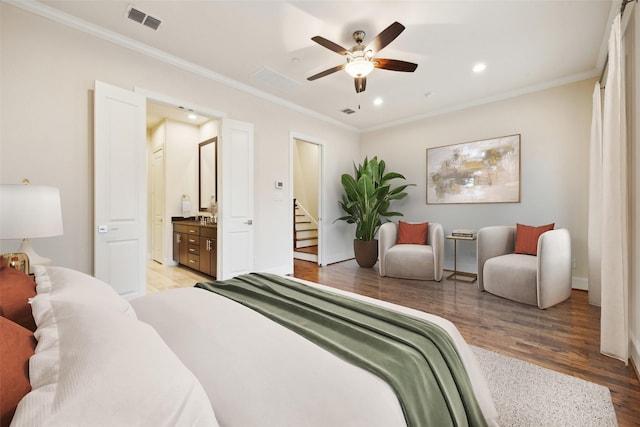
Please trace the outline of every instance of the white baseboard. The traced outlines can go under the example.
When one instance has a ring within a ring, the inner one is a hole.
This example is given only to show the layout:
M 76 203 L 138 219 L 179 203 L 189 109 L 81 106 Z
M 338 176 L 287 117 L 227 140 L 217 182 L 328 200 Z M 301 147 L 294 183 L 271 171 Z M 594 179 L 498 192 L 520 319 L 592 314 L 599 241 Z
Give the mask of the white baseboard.
M 630 357 L 637 377 L 640 378 L 640 342 L 631 334 L 630 341 Z
M 282 266 L 277 266 L 272 268 L 266 269 L 260 269 L 259 271 L 273 274 L 284 275 L 292 275 L 293 273 L 292 269 L 293 267 L 289 265 L 280 265 Z
M 324 266 L 352 259 L 354 259 L 354 254 L 352 249 L 351 251 L 345 252 L 344 252 L 340 254 L 333 253 L 329 255 L 325 255 L 323 259 L 322 265 Z

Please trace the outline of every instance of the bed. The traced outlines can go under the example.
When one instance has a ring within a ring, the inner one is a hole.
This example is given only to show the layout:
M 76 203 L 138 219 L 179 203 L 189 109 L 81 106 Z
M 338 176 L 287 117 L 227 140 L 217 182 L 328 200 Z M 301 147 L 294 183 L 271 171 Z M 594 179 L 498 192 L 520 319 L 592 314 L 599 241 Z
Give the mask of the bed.
M 389 384 L 373 373 L 356 366 L 254 310 L 221 295 L 199 288 L 174 289 L 127 301 L 118 296 L 109 285 L 83 273 L 59 267 L 38 267 L 35 276 L 37 286 L 30 307 L 36 328 L 33 332 L 3 315 L 0 319 L 3 343 L 12 342 L 11 346 L 3 345 L 2 425 L 21 426 L 46 425 L 149 426 L 407 426 L 404 407 Z M 453 324 L 437 316 L 296 279 L 298 286 L 343 296 L 433 322 L 445 330 L 453 341 L 468 374 L 484 423 L 494 426 L 497 415 L 483 375 L 471 351 Z M 7 368 L 12 372 L 11 385 L 22 385 L 12 411 L 5 395 Z M 0 298 L 5 305 L 3 289 L 18 278 L 12 271 L 10 280 L 4 267 L 0 272 Z M 4 362 L 11 359 L 11 368 Z

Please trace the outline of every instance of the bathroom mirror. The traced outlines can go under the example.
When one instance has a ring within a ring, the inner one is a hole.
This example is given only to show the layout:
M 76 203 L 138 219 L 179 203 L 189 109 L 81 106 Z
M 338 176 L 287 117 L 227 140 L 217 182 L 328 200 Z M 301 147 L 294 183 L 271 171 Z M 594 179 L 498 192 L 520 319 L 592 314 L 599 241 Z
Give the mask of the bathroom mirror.
M 216 157 L 217 137 L 199 143 L 199 211 L 209 211 L 211 199 L 212 195 L 217 202 L 217 186 L 216 163 Z

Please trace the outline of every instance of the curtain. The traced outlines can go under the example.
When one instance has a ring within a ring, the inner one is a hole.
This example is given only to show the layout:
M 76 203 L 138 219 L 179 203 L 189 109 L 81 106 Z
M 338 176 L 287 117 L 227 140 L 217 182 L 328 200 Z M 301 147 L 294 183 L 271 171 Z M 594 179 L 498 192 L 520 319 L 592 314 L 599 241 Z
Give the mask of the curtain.
M 591 132 L 589 178 L 588 233 L 588 268 L 589 304 L 601 306 L 601 270 L 602 220 L 602 120 L 601 89 L 600 82 L 596 82 L 593 94 L 593 106 Z
M 625 103 L 623 54 L 621 32 L 621 18 L 619 14 L 614 20 L 609 41 L 609 51 L 608 70 L 604 98 L 602 129 L 602 179 L 601 184 L 602 203 L 601 282 L 601 353 L 628 363 L 629 353 L 628 288 L 628 202 L 627 181 Z

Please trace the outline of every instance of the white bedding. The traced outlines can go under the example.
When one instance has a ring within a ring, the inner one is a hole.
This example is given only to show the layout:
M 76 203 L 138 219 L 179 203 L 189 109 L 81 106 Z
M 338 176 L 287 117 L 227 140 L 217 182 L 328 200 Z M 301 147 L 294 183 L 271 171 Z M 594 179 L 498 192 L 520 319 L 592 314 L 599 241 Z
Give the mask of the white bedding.
M 126 302 L 107 284 L 85 274 L 62 268 L 37 266 L 37 295 L 32 302 L 32 310 L 37 327 L 35 334 L 38 343 L 28 365 L 32 390 L 19 403 L 11 426 L 57 425 L 72 426 L 132 426 L 145 427 L 204 426 L 276 427 L 295 426 L 379 426 L 390 427 L 406 425 L 400 405 L 392 389 L 377 376 L 348 363 L 265 317 L 226 298 L 200 288 L 186 288 L 167 291 Z M 466 366 L 482 411 L 491 426 L 497 416 L 484 378 L 472 353 L 453 324 L 439 317 L 391 304 L 305 282 L 308 285 L 351 296 L 435 322 L 450 333 Z
M 185 288 L 161 292 L 131 301 L 138 318 L 154 327 L 169 346 L 200 381 L 211 402 L 218 422 L 223 426 L 323 426 L 379 426 L 389 427 L 406 425 L 399 403 L 392 389 L 380 378 L 348 363 L 276 323 L 249 309 L 206 290 L 194 288 Z M 486 381 L 472 352 L 453 324 L 443 318 L 404 307 L 341 291 L 304 281 L 308 285 L 357 298 L 437 323 L 450 333 L 466 366 L 482 411 L 490 425 L 494 424 L 497 413 L 490 396 Z
M 32 389 L 19 403 L 12 421 L 11 427 L 57 426 L 126 427 L 172 427 L 181 426 L 214 427 L 218 425 L 208 398 L 198 380 L 169 348 L 153 328 L 137 320 L 131 306 L 107 284 L 82 273 L 63 268 L 36 266 L 37 295 L 32 299 L 32 312 L 37 326 L 35 354 L 29 359 L 29 378 Z

